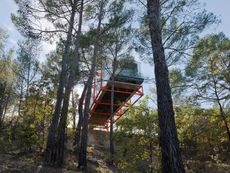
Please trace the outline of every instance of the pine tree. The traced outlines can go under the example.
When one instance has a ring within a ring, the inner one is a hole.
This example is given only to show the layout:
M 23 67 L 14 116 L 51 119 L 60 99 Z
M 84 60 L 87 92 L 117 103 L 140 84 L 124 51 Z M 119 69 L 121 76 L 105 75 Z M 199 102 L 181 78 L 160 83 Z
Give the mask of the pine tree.
M 180 152 L 179 148 L 179 144 L 177 135 L 177 131 L 175 123 L 173 104 L 171 94 L 171 89 L 169 84 L 168 69 L 165 56 L 162 40 L 162 36 L 160 14 L 160 0 L 147 0 L 147 10 L 149 26 L 149 30 L 151 38 L 152 49 L 155 67 L 155 73 L 157 93 L 157 100 L 159 121 L 160 135 L 160 143 L 162 158 L 162 173 L 185 173 L 185 171 Z

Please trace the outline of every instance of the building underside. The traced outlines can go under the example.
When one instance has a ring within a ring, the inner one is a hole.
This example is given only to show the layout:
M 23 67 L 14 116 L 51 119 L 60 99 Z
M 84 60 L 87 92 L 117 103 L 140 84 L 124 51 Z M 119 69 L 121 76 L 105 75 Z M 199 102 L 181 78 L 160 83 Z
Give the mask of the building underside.
M 93 88 L 93 93 L 90 110 L 89 127 L 90 128 L 100 128 L 107 129 L 109 128 L 111 112 L 110 113 L 111 107 L 111 93 L 114 92 L 113 112 L 114 116 L 114 124 L 128 109 L 129 105 L 135 104 L 143 95 L 143 89 L 141 84 L 143 83 L 144 79 L 140 77 L 127 75 L 117 74 L 114 79 L 115 79 L 114 84 L 114 91 L 112 91 L 112 83 L 111 78 L 103 85 L 102 79 L 99 79 L 99 80 L 95 78 Z M 96 77 L 102 78 L 100 74 Z

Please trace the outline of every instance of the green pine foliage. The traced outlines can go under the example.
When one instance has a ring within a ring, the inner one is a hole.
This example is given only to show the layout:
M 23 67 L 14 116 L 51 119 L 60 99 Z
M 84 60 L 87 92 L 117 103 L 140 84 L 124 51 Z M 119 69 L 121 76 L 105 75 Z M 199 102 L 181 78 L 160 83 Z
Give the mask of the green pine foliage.
M 73 167 L 78 171 L 76 164 L 77 155 L 72 144 L 76 137 L 80 91 L 90 76 L 90 70 L 94 48 L 98 48 L 96 57 L 97 63 L 96 70 L 103 70 L 110 75 L 118 69 L 120 70 L 138 57 L 142 61 L 147 60 L 151 65 L 153 62 L 150 35 L 145 5 L 145 1 L 118 0 L 114 1 L 104 0 L 104 7 L 102 15 L 102 21 L 99 34 L 95 28 L 98 18 L 98 8 L 101 1 L 84 1 L 84 8 L 82 26 L 82 33 L 79 37 L 78 62 L 76 69 L 71 69 L 76 39 L 80 1 L 76 1 L 77 7 L 72 29 L 67 42 L 67 34 L 71 13 L 72 1 L 61 0 L 57 1 L 43 0 L 34 1 L 30 0 L 14 0 L 18 6 L 17 14 L 11 14 L 13 22 L 24 38 L 18 42 L 18 49 L 9 48 L 7 31 L 0 28 L 0 173 L 2 168 L 2 153 L 26 155 L 33 153 L 43 154 L 46 147 L 49 128 L 56 108 L 57 94 L 63 64 L 63 51 L 65 54 L 66 78 L 63 83 L 63 92 L 65 93 L 71 70 L 76 70 L 76 75 L 71 89 L 66 121 L 64 125 L 57 128 L 54 136 L 66 140 L 58 141 L 53 145 L 63 142 L 63 151 L 66 161 L 63 167 Z M 183 162 L 188 173 L 227 173 L 230 169 L 230 61 L 230 39 L 222 33 L 216 33 L 200 38 L 200 34 L 209 26 L 220 22 L 214 14 L 202 9 L 199 0 L 161 0 L 160 20 L 163 46 L 169 70 L 169 78 L 173 102 L 177 132 Z M 122 173 L 153 173 L 162 171 L 161 147 L 159 143 L 160 134 L 157 107 L 152 102 L 157 103 L 157 99 L 154 95 L 142 98 L 136 105 L 130 105 L 128 110 L 114 125 L 114 132 L 110 139 L 114 144 L 115 151 L 112 157 L 107 150 L 103 135 L 109 136 L 108 132 L 101 132 L 99 143 L 89 147 L 81 145 L 88 150 L 87 156 L 88 163 L 96 165 L 113 159 L 113 168 Z M 56 42 L 56 49 L 41 57 L 40 41 Z M 42 28 L 38 23 L 45 21 L 51 26 Z M 58 136 L 58 130 L 64 132 L 62 137 Z M 86 130 L 79 132 L 85 134 L 87 140 Z M 96 35 L 99 43 L 95 45 Z M 39 164 L 43 162 L 38 156 Z M 66 95 L 59 99 L 63 101 Z M 56 121 L 60 122 L 61 115 Z M 88 93 L 92 88 L 87 88 Z M 96 146 L 101 146 L 100 151 Z M 143 10 L 139 5 L 144 6 Z M 69 162 L 74 164 L 70 166 Z

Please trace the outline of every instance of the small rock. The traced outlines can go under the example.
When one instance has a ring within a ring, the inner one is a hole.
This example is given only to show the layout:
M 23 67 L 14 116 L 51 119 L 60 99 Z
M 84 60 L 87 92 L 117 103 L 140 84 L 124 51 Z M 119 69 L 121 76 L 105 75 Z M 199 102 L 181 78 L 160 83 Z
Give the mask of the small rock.
M 99 164 L 96 158 L 95 157 L 91 157 L 93 158 L 88 159 L 89 162 L 95 165 L 99 166 Z

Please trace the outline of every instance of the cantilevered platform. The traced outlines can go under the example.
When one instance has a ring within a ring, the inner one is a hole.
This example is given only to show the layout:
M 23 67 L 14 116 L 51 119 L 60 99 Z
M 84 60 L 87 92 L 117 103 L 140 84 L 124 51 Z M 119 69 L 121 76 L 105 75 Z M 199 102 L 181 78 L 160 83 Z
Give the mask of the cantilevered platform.
M 127 110 L 129 104 L 135 104 L 143 95 L 143 89 L 141 85 L 143 82 L 143 78 L 135 77 L 129 77 L 121 75 L 117 75 L 116 77 L 115 75 L 114 90 L 114 101 L 113 105 L 114 115 L 114 121 L 118 120 Z M 100 86 L 99 92 L 96 94 L 92 101 L 92 103 L 90 109 L 89 127 L 92 128 L 97 128 L 95 127 L 103 128 L 107 129 L 109 125 L 110 115 L 111 103 L 112 83 L 110 79 L 104 86 Z M 137 96 L 135 100 L 131 99 L 133 96 Z

